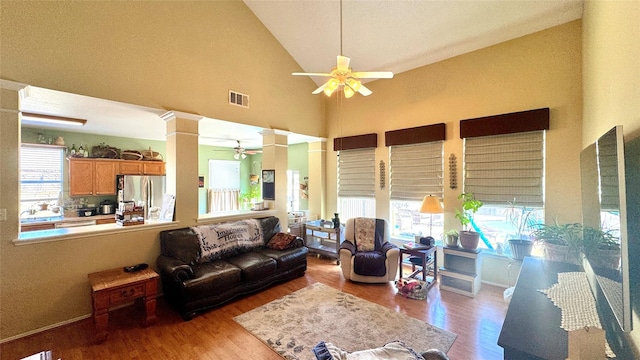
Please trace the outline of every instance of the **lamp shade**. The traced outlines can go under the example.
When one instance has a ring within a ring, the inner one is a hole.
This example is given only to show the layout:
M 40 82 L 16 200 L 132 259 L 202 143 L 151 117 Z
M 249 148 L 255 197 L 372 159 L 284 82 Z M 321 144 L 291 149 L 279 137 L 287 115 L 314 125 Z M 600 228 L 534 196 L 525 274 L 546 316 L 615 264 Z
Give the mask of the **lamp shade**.
M 422 204 L 420 208 L 420 213 L 428 213 L 432 214 L 437 213 L 443 213 L 443 207 L 438 198 L 430 195 L 428 195 L 423 198 Z

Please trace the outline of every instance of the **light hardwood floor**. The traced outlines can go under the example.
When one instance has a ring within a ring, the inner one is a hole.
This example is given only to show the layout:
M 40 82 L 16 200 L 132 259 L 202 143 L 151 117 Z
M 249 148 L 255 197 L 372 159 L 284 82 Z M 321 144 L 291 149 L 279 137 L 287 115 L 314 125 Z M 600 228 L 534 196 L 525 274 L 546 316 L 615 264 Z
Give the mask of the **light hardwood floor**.
M 316 282 L 320 282 L 335 288 L 427 322 L 458 334 L 457 338 L 448 354 L 451 359 L 502 359 L 502 349 L 496 343 L 506 312 L 507 306 L 503 299 L 503 289 L 483 284 L 475 299 L 441 290 L 436 286 L 429 290 L 427 301 L 407 299 L 397 295 L 393 284 L 359 284 L 344 280 L 335 261 L 311 256 L 305 276 L 272 287 L 259 293 L 241 298 L 226 305 L 196 316 L 193 320 L 186 322 L 160 298 L 157 310 L 158 322 L 147 328 L 140 327 L 143 311 L 132 306 L 115 310 L 110 313 L 108 338 L 103 344 L 94 344 L 92 338 L 94 331 L 92 319 L 88 319 L 6 343 L 0 345 L 0 359 L 6 360 L 19 359 L 44 350 L 52 350 L 54 359 L 70 360 L 77 359 L 265 359 L 282 360 L 276 353 L 233 321 L 233 317 Z

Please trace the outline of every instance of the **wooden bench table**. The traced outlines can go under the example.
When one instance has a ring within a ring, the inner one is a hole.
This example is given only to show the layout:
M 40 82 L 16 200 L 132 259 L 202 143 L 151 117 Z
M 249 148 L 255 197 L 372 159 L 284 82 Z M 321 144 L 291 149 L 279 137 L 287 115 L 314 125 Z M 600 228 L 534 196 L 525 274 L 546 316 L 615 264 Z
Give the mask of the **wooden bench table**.
M 150 268 L 135 272 L 129 273 L 124 271 L 123 268 L 118 268 L 99 272 L 88 274 L 89 281 L 91 285 L 93 310 L 93 316 L 97 332 L 96 337 L 99 342 L 104 341 L 107 336 L 109 309 L 114 306 L 123 304 L 135 300 L 143 301 L 146 314 L 143 326 L 147 326 L 156 320 L 155 309 L 159 275 Z

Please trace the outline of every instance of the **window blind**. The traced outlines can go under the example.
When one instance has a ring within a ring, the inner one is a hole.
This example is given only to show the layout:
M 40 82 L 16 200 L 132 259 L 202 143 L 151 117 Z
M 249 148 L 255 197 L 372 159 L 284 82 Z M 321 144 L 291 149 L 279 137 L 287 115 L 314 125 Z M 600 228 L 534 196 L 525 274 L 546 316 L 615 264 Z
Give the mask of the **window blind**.
M 50 201 L 58 199 L 59 195 L 62 190 L 63 176 L 63 158 L 64 152 L 62 148 L 29 146 L 22 146 L 20 150 L 20 201 L 25 203 L 43 201 Z
M 390 198 L 393 200 L 411 200 L 422 201 L 425 195 L 432 195 L 439 198 L 443 198 L 443 141 L 436 141 L 424 143 L 408 145 L 394 146 L 390 146 Z
M 338 159 L 338 197 L 375 197 L 375 148 L 367 148 L 365 149 L 343 150 L 339 152 Z
M 464 145 L 464 191 L 473 193 L 477 199 L 492 205 L 504 205 L 515 200 L 518 206 L 543 207 L 544 203 L 543 190 L 544 168 L 544 143 L 545 135 L 544 130 L 511 134 L 466 138 Z

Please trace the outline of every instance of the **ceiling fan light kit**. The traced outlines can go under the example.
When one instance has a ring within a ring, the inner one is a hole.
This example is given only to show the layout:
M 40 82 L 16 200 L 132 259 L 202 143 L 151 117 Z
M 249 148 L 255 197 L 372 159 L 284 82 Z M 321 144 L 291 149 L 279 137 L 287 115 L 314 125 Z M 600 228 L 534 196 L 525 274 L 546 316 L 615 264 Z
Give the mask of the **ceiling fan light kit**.
M 316 76 L 331 77 L 328 81 L 316 89 L 312 94 L 318 94 L 322 92 L 327 96 L 331 96 L 336 90 L 342 88 L 345 98 L 351 98 L 357 92 L 364 96 L 372 95 L 372 91 L 362 85 L 360 79 L 393 78 L 393 73 L 388 71 L 376 72 L 353 72 L 350 66 L 350 58 L 342 55 L 337 55 L 337 66 L 332 68 L 329 73 L 306 73 L 296 72 L 291 74 L 295 76 Z M 340 53 L 342 53 L 342 1 L 340 1 Z

